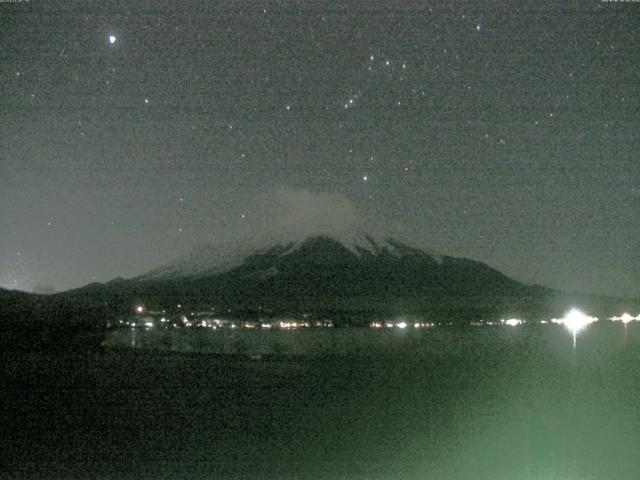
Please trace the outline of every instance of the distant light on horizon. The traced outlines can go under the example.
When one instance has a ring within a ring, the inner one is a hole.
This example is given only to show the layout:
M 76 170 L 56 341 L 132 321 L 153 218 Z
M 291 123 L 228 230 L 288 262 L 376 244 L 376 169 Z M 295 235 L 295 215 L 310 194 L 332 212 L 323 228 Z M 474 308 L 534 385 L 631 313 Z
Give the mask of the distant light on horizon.
M 585 328 L 590 324 L 598 320 L 598 318 L 589 316 L 576 308 L 572 308 L 562 319 L 551 319 L 555 323 L 561 323 L 572 333 L 573 339 L 573 347 L 575 351 L 577 333 Z
M 629 314 L 625 312 L 622 316 L 621 319 L 621 321 L 625 324 L 626 324 L 636 319 Z
M 587 315 L 583 312 L 576 308 L 572 308 L 560 321 L 567 328 L 574 333 L 576 333 L 582 330 L 592 323 L 599 319 L 596 317 L 592 317 Z
M 625 325 L 635 320 L 640 320 L 640 313 L 638 316 L 634 317 L 627 312 L 626 312 L 619 316 L 610 317 L 609 320 L 614 321 L 620 321 Z
M 515 326 L 521 325 L 523 322 L 523 320 L 515 318 L 511 318 L 509 319 L 500 321 L 506 325 L 514 327 Z

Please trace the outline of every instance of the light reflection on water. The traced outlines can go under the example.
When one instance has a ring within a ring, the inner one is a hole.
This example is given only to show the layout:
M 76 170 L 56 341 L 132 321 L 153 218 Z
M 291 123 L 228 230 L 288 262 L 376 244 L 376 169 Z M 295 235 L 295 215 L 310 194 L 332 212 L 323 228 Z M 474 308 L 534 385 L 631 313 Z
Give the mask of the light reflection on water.
M 548 348 L 559 353 L 566 353 L 572 350 L 600 354 L 615 350 L 637 340 L 640 333 L 640 326 L 606 322 L 589 326 L 585 331 L 568 331 L 560 325 L 545 325 L 506 327 L 453 328 L 439 327 L 421 330 L 354 328 L 286 330 L 236 329 L 217 330 L 193 328 L 164 328 L 122 329 L 110 332 L 104 346 L 195 353 L 263 355 L 342 355 L 375 353 L 380 354 L 418 354 L 426 352 L 430 354 L 457 355 L 484 348 L 505 349 L 544 344 Z
M 456 329 L 442 328 L 419 330 L 353 328 L 293 331 L 212 331 L 208 330 L 120 331 L 108 339 L 111 345 L 126 345 L 135 335 L 137 348 L 161 348 L 179 351 L 260 354 L 353 354 L 367 356 L 366 362 L 334 360 L 303 365 L 257 362 L 256 368 L 279 371 L 259 376 L 260 381 L 291 375 L 300 391 L 267 394 L 261 389 L 241 395 L 236 422 L 265 422 L 271 429 L 264 442 L 273 438 L 290 448 L 301 445 L 300 455 L 268 447 L 274 465 L 265 460 L 261 448 L 248 447 L 262 467 L 287 472 L 290 478 L 319 478 L 317 472 L 330 472 L 330 478 L 379 478 L 463 480 L 467 479 L 510 480 L 635 479 L 640 465 L 634 446 L 640 444 L 640 420 L 634 392 L 640 391 L 640 376 L 634 373 L 640 357 L 640 325 L 602 322 L 580 330 L 574 350 L 573 332 L 560 325 Z M 264 414 L 254 411 L 253 401 L 263 402 Z M 196 454 L 212 455 L 210 446 Z M 209 446 L 210 438 L 202 436 L 203 443 Z M 199 419 L 205 414 L 205 407 L 200 407 Z M 233 433 L 242 439 L 245 433 Z
M 640 408 L 637 401 L 640 390 L 640 326 L 632 321 L 625 330 L 621 323 L 599 322 L 579 331 L 575 351 L 571 331 L 559 325 L 456 329 L 327 329 L 288 331 L 181 329 L 120 330 L 110 334 L 106 345 L 122 347 L 88 358 L 85 364 L 60 369 L 62 386 L 77 376 L 76 388 L 55 388 L 48 374 L 40 391 L 29 381 L 23 389 L 6 389 L 15 435 L 22 442 L 12 450 L 11 465 L 27 465 L 21 478 L 186 479 L 223 478 L 227 479 L 464 480 L 556 480 L 590 479 L 637 480 L 640 469 Z M 307 361 L 264 357 L 260 361 L 223 356 L 169 354 L 151 350 L 232 353 L 358 354 L 350 357 L 328 356 Z M 47 469 L 63 473 L 53 477 Z

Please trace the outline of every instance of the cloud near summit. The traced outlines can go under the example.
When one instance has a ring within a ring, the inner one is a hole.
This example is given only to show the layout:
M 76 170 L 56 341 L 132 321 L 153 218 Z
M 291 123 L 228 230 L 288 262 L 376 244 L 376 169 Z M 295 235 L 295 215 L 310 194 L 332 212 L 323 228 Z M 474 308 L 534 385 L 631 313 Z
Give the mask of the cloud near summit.
M 366 230 L 370 223 L 365 218 L 354 202 L 341 193 L 315 192 L 305 189 L 296 189 L 285 187 L 280 187 L 260 196 L 260 217 L 254 225 L 254 231 L 257 235 L 274 240 L 299 240 L 312 235 L 325 234 L 343 235 L 352 232 Z

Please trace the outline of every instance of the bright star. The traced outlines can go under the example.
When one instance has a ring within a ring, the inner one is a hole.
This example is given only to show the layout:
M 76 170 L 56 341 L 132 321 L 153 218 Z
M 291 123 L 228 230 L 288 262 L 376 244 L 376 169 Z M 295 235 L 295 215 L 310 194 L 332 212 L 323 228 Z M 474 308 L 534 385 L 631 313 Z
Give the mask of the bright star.
M 117 37 L 114 35 L 109 35 L 109 42 L 110 44 L 114 44 L 117 40 Z

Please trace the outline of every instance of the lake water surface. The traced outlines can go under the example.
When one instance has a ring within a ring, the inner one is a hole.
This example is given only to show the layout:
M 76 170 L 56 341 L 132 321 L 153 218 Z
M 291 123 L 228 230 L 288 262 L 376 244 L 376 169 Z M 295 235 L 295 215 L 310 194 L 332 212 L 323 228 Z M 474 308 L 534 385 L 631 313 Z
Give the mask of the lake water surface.
M 477 479 L 506 480 L 637 479 L 640 468 L 640 326 L 598 322 L 579 334 L 574 350 L 571 335 L 559 326 L 407 330 L 335 329 L 299 331 L 175 332 L 169 340 L 159 332 L 122 330 L 111 335 L 105 355 L 78 358 L 33 354 L 2 358 L 2 462 L 15 478 L 188 479 L 232 478 L 255 479 Z M 199 352 L 263 354 L 262 361 L 236 355 L 209 355 Z

